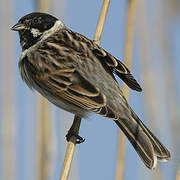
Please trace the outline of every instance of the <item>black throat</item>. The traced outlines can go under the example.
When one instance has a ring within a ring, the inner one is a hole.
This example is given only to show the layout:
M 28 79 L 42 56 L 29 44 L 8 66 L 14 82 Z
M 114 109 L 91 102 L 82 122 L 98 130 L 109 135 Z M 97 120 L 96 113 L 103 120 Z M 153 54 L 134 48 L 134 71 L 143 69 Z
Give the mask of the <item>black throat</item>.
M 25 31 L 21 31 L 19 32 L 20 38 L 20 43 L 22 47 L 22 51 L 23 50 L 27 49 L 35 44 L 40 40 L 41 36 L 42 35 L 40 35 L 36 37 L 34 37 L 32 33 L 28 30 L 23 30 Z

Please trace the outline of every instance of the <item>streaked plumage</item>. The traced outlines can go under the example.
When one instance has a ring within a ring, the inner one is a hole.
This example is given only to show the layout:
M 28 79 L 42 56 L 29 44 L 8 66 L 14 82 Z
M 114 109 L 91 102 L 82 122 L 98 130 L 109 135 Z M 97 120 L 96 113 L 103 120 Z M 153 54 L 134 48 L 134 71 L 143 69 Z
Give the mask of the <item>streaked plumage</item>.
M 141 88 L 128 69 L 124 64 L 96 44 L 84 36 L 69 29 L 60 21 L 54 17 L 43 13 L 32 13 L 20 19 L 18 23 L 11 29 L 19 31 L 21 44 L 23 51 L 19 63 L 19 67 L 22 78 L 29 87 L 36 90 L 54 104 L 59 107 L 65 110 L 75 114 L 81 117 L 85 117 L 88 113 L 93 112 L 104 116 L 113 119 L 126 135 L 143 161 L 146 166 L 151 169 L 155 167 L 157 159 L 162 160 L 167 160 L 171 157 L 168 151 L 146 127 L 132 110 L 128 104 L 113 74 L 114 72 L 120 78 L 132 89 L 137 91 L 141 91 Z

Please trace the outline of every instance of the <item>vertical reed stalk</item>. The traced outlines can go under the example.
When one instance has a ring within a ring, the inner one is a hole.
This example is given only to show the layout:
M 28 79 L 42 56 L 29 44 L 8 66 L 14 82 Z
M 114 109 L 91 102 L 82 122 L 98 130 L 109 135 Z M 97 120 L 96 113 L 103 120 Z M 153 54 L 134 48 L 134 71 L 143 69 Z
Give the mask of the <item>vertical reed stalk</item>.
M 125 63 L 130 70 L 132 63 L 133 42 L 134 32 L 135 23 L 136 11 L 136 0 L 129 0 L 128 2 L 127 21 L 126 33 L 125 52 Z M 123 180 L 124 176 L 125 160 L 125 136 L 122 131 L 120 131 L 119 140 L 118 155 L 116 171 L 116 180 Z M 127 86 L 125 85 L 123 85 L 123 91 L 125 96 L 128 101 L 129 98 L 129 90 Z
M 67 180 L 68 178 L 69 173 L 72 161 L 72 159 L 74 154 L 76 143 L 76 137 L 72 136 L 69 141 L 67 147 L 64 161 L 60 177 L 60 180 Z M 94 41 L 99 45 L 100 44 L 100 40 L 102 33 L 106 17 L 108 11 L 109 3 L 110 5 L 110 0 L 104 0 L 103 3 L 100 14 L 96 30 L 94 37 Z M 79 131 L 81 120 L 82 119 L 77 116 L 75 116 L 73 124 L 74 124 L 75 128 L 74 130 L 77 130 L 75 131 L 78 135 Z
M 180 165 L 179 165 L 176 176 L 176 180 L 180 180 Z
M 60 180 L 67 180 L 68 178 L 71 165 L 75 149 L 76 143 L 77 138 L 74 136 L 72 136 L 69 141 L 67 145 L 66 154 L 65 153 L 64 161 L 60 177 Z M 78 135 L 79 133 L 79 131 L 81 122 L 81 118 L 77 116 L 75 116 L 74 119 L 73 123 L 74 127 L 73 129 Z
M 1 98 L 2 114 L 0 128 L 1 128 L 0 132 L 1 150 L 1 172 L 2 172 L 1 176 L 3 180 L 10 180 L 17 179 L 17 173 L 16 175 L 17 170 L 16 147 L 16 140 L 17 134 L 16 130 L 17 126 L 16 117 L 16 109 L 17 105 L 15 100 L 16 88 L 15 84 L 16 80 L 14 77 L 15 71 L 15 58 L 14 60 L 15 55 L 13 47 L 13 42 L 12 33 L 10 30 L 10 26 L 13 24 L 12 19 L 13 15 L 12 11 L 12 7 L 13 1 L 9 0 L 1 1 L 0 11 L 1 25 L 2 23 L 1 30 L 1 57 L 0 76 L 2 84 L 1 85 L 2 94 Z
M 37 120 L 38 120 L 37 132 L 38 140 L 37 142 L 38 154 L 37 158 L 39 162 L 38 165 L 38 172 L 37 172 L 39 180 L 47 180 L 50 175 L 50 165 L 51 165 L 50 161 L 50 157 L 49 148 L 53 146 L 50 146 L 51 143 L 52 145 L 52 130 L 52 126 L 51 111 L 49 102 L 43 97 L 40 94 L 38 97 L 38 116 Z M 46 12 L 49 10 L 49 6 L 50 2 L 49 0 L 38 0 L 38 5 L 37 5 L 40 12 Z
M 139 60 L 142 71 L 142 76 L 144 80 L 143 83 L 144 81 L 145 105 L 145 110 L 146 108 L 148 122 L 152 124 L 151 125 L 155 130 L 155 125 L 153 120 L 156 118 L 156 109 L 158 109 L 158 107 L 156 101 L 154 89 L 153 76 L 151 66 L 150 53 L 149 48 L 150 50 L 150 38 L 151 38 L 148 32 L 147 20 L 146 9 L 146 5 L 144 1 L 142 0 L 138 0 L 137 6 L 138 8 L 137 14 L 138 20 L 138 35 L 140 44 L 139 45 L 140 52 L 139 53 L 140 55 Z M 153 179 L 155 179 L 160 180 L 165 178 L 162 178 L 162 173 L 160 169 L 153 171 Z
M 51 122 L 50 105 L 47 101 L 46 99 L 39 95 L 38 98 L 38 124 L 37 131 L 38 140 L 37 144 L 38 152 L 38 158 L 37 160 L 39 161 L 38 174 L 38 179 L 42 180 L 46 180 L 49 176 L 49 171 L 50 167 L 49 167 L 51 163 L 49 162 L 50 158 L 50 156 L 48 150 L 50 146 L 51 148 L 50 144 L 52 144 L 51 139 L 52 141 L 51 134 Z
M 176 27 L 179 22 L 180 8 L 180 1 L 178 0 L 166 0 L 165 6 L 163 9 L 163 13 L 161 17 L 162 19 L 163 17 L 163 26 L 161 27 L 164 31 L 165 32 L 160 34 L 162 49 L 165 61 L 165 64 L 163 61 L 163 63 L 165 70 L 164 69 L 166 84 L 167 96 L 168 100 L 169 118 L 171 127 L 172 137 L 172 143 L 171 147 L 172 151 L 171 153 L 172 157 L 174 157 L 175 161 L 173 162 L 172 167 L 177 167 L 178 168 L 176 174 L 176 180 L 180 180 L 180 165 L 179 158 L 180 142 L 179 138 L 180 134 L 180 115 L 179 111 L 180 103 L 178 97 L 178 92 L 179 78 L 177 75 L 176 65 L 175 63 L 180 59 L 175 59 L 174 46 L 172 46 L 172 35 L 174 31 L 174 27 Z M 173 173 L 175 169 L 173 168 Z
M 159 32 L 158 33 L 158 38 L 157 38 L 160 48 L 160 49 L 163 54 L 162 62 L 164 82 L 165 82 L 165 86 L 164 90 L 166 94 L 169 119 L 169 123 L 171 128 L 172 136 L 171 140 L 173 152 L 171 152 L 172 156 L 173 157 L 178 159 L 179 161 L 179 151 L 180 143 L 179 139 L 180 133 L 180 120 L 179 122 L 180 116 L 179 109 L 180 103 L 177 97 L 178 95 L 178 86 L 179 78 L 177 75 L 175 62 L 174 55 L 174 48 L 172 45 L 172 39 L 170 39 L 172 35 L 172 30 L 176 21 L 177 23 L 176 18 L 178 19 L 179 15 L 180 6 L 178 6 L 178 4 L 180 5 L 179 1 L 172 0 L 171 3 L 165 3 L 162 14 L 161 15 L 157 17 L 157 22 L 162 22 L 158 27 Z M 176 162 L 173 162 L 173 166 L 177 166 L 178 161 L 174 161 Z M 166 17 L 167 15 L 168 19 Z

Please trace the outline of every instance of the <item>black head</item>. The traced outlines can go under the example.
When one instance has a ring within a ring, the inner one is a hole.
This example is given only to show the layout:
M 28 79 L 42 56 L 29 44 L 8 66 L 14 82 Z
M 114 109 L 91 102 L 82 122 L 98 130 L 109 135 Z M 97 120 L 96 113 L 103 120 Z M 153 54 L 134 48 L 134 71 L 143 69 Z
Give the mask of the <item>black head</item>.
M 34 12 L 35 13 L 31 13 L 23 17 L 19 20 L 17 24 L 14 25 L 11 29 L 15 31 L 18 31 L 20 36 L 20 42 L 23 49 L 23 50 L 28 48 L 35 44 L 41 37 L 45 31 L 46 31 L 52 28 L 58 19 L 46 13 Z

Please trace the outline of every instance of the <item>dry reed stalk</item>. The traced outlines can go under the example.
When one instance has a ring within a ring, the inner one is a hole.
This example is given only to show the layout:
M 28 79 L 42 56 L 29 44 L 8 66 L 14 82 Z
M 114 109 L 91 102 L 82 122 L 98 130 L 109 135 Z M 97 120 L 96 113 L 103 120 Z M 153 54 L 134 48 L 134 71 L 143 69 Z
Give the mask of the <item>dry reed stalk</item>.
M 97 25 L 96 31 L 94 36 L 94 40 L 96 44 L 100 45 L 100 40 L 104 26 L 104 25 L 106 18 L 110 2 L 110 0 L 104 0 L 103 3 L 100 14 Z
M 43 97 L 40 94 L 38 97 L 38 105 L 37 132 L 38 137 L 37 146 L 38 152 L 37 159 L 39 160 L 38 165 L 38 172 L 37 172 L 39 180 L 43 180 L 48 179 L 48 178 L 50 175 L 51 158 L 49 151 L 50 151 L 49 148 L 53 146 L 51 146 L 53 140 L 52 139 L 52 127 L 51 110 L 49 102 Z M 47 12 L 49 9 L 50 0 L 38 0 L 37 2 L 38 4 L 37 5 L 40 12 Z
M 43 180 L 47 179 L 49 176 L 50 171 L 50 167 L 51 163 L 48 161 L 50 161 L 50 157 L 48 149 L 53 146 L 49 145 L 52 144 L 51 131 L 51 129 L 52 125 L 50 121 L 51 121 L 50 105 L 47 101 L 46 99 L 39 95 L 38 98 L 38 119 L 39 121 L 37 122 L 38 124 L 37 130 L 38 140 L 37 142 L 38 154 L 37 156 L 39 161 L 38 166 L 39 164 L 38 171 L 38 179 Z
M 71 165 L 75 149 L 76 143 L 77 138 L 74 136 L 72 136 L 69 141 L 67 145 L 66 153 L 64 159 L 64 161 L 60 177 L 60 180 L 67 180 L 68 178 Z M 81 122 L 81 118 L 77 116 L 74 117 L 73 125 L 74 129 L 73 127 L 74 133 L 75 131 L 78 135 L 79 133 L 79 131 Z
M 17 129 L 16 115 L 17 108 L 16 110 L 17 104 L 15 98 L 16 90 L 15 81 L 16 83 L 15 74 L 15 67 L 16 67 L 14 58 L 15 56 L 15 52 L 13 48 L 13 40 L 12 33 L 10 30 L 10 26 L 13 24 L 12 19 L 13 15 L 12 10 L 12 6 L 13 1 L 8 0 L 6 1 L 1 1 L 0 11 L 1 25 L 2 23 L 1 30 L 1 57 L 0 76 L 2 84 L 1 85 L 1 108 L 2 112 L 1 121 L 0 127 L 1 127 L 0 133 L 1 141 L 1 176 L 3 180 L 10 180 L 17 179 L 17 154 L 16 149 L 17 149 L 16 145 Z
M 69 141 L 67 147 L 65 156 L 61 173 L 60 178 L 60 180 L 67 180 L 68 178 L 69 173 L 73 156 L 74 154 L 76 143 L 77 138 L 76 137 L 72 136 Z M 94 41 L 99 45 L 100 45 L 100 40 L 102 33 L 105 21 L 109 6 L 110 2 L 110 0 L 104 0 L 103 3 L 100 14 L 96 30 L 94 37 Z M 75 115 L 73 123 L 75 127 L 75 129 L 74 129 L 77 134 L 79 133 L 79 131 L 81 120 L 82 119 Z
M 133 41 L 134 33 L 135 22 L 136 12 L 136 0 L 129 0 L 128 6 L 128 10 L 127 15 L 128 15 L 127 20 L 126 40 L 125 45 L 125 63 L 130 70 L 132 63 Z M 121 130 L 120 133 L 119 138 L 118 155 L 116 171 L 116 180 L 123 180 L 124 176 L 125 158 L 125 136 Z M 129 98 L 129 90 L 127 86 L 125 85 L 123 85 L 123 91 L 125 96 L 128 101 Z
M 176 176 L 176 180 L 180 180 L 180 165 L 179 165 Z
M 148 19 L 146 13 L 146 5 L 144 1 L 142 0 L 138 0 L 137 7 L 138 11 L 137 15 L 138 19 L 138 29 L 140 45 L 139 46 L 140 51 L 139 53 L 140 55 L 139 60 L 141 68 L 144 85 L 145 101 L 145 107 L 147 114 L 147 119 L 151 120 L 147 122 L 151 123 L 151 125 L 155 130 L 156 125 L 154 123 L 153 118 L 154 120 L 156 116 L 156 109 L 158 109 L 157 105 L 154 91 L 153 76 L 151 67 L 150 54 L 149 50 L 150 48 L 150 35 L 148 34 L 147 19 Z M 157 170 L 153 171 L 153 179 L 158 180 L 164 179 L 160 168 Z
M 50 0 L 38 0 L 37 2 L 38 4 L 37 5 L 40 12 L 45 12 L 46 14 L 49 9 L 50 5 Z
M 173 158 L 178 160 L 173 161 L 172 167 L 176 167 L 180 166 L 178 163 L 179 157 L 179 151 L 180 143 L 179 139 L 180 133 L 180 120 L 179 122 L 180 116 L 179 109 L 180 103 L 177 97 L 178 97 L 178 87 L 179 77 L 177 76 L 176 63 L 177 59 L 175 59 L 174 52 L 174 46 L 172 46 L 172 39 L 174 28 L 177 23 L 179 19 L 180 1 L 174 0 L 171 1 L 169 0 L 166 1 L 168 2 L 164 3 L 163 10 L 161 15 L 157 17 L 157 22 L 161 22 L 159 26 L 158 27 L 159 32 L 157 34 L 156 32 L 158 38 L 157 38 L 159 45 L 161 49 L 160 49 L 163 54 L 162 62 L 161 62 L 163 69 L 163 75 L 165 84 L 165 88 L 163 89 L 165 92 L 165 96 L 167 100 L 168 103 L 166 104 L 168 111 L 169 120 L 168 122 L 169 126 L 167 126 L 171 128 L 171 154 Z M 178 170 L 176 178 L 178 178 L 178 174 L 180 173 L 178 168 Z M 180 174 L 179 177 L 180 179 Z

